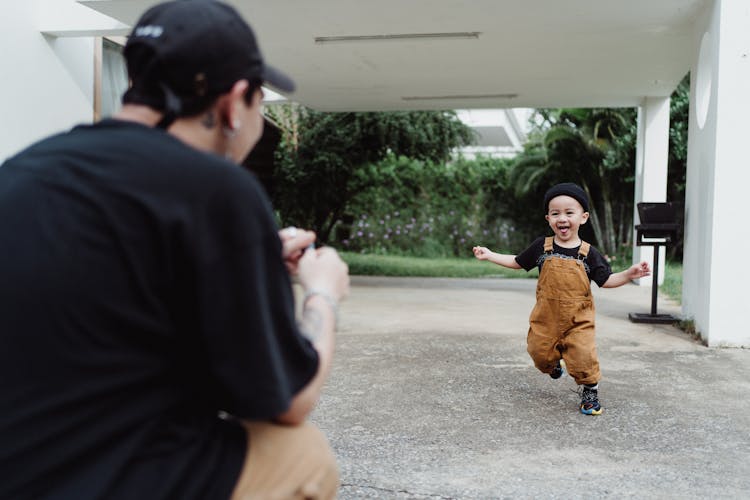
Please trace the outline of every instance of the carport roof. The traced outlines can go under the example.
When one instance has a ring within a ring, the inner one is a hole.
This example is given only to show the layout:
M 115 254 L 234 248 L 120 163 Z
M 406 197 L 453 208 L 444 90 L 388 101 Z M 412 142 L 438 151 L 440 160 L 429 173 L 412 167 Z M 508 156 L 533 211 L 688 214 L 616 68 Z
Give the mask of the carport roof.
M 230 0 L 256 30 L 267 61 L 293 75 L 299 86 L 292 99 L 318 110 L 468 109 L 473 108 L 638 106 L 644 97 L 668 96 L 689 70 L 696 50 L 692 43 L 694 20 L 711 0 L 504 0 L 381 0 L 377 1 L 319 0 L 313 2 L 289 0 Z M 154 0 L 81 0 L 83 4 L 130 26 Z

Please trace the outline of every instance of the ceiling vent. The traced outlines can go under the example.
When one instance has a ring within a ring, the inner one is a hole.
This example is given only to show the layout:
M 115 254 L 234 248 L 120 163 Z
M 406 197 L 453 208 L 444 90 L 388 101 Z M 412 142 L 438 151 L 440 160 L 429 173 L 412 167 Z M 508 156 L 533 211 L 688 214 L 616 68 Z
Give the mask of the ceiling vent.
M 384 41 L 439 40 L 468 39 L 479 39 L 480 32 L 446 32 L 444 33 L 414 33 L 392 34 L 368 35 L 321 36 L 315 38 L 315 43 L 322 44 L 348 42 L 373 41 Z
M 441 100 L 452 100 L 485 99 L 514 99 L 518 97 L 518 93 L 504 93 L 502 94 L 473 94 L 451 95 L 421 96 L 404 96 L 400 99 L 406 101 Z

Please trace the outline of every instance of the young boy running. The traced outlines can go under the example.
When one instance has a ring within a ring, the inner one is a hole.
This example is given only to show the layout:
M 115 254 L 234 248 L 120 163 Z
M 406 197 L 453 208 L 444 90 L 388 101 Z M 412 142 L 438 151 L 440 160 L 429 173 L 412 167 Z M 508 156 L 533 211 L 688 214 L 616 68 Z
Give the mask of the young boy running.
M 538 265 L 540 272 L 536 293 L 537 301 L 531 313 L 527 342 L 527 350 L 538 369 L 556 380 L 564 374 L 561 358 L 568 372 L 582 388 L 580 410 L 585 415 L 600 415 L 603 410 L 598 399 L 598 385 L 601 375 L 596 351 L 594 322 L 595 310 L 590 285 L 592 279 L 601 288 L 614 288 L 650 274 L 648 262 L 635 264 L 625 271 L 613 273 L 608 263 L 598 251 L 579 237 L 579 227 L 588 221 L 588 197 L 582 188 L 573 183 L 562 183 L 549 188 L 544 198 L 545 217 L 554 235 L 537 239 L 519 255 L 499 254 L 480 246 L 473 247 L 473 253 L 478 260 L 486 260 L 508 268 L 529 270 Z

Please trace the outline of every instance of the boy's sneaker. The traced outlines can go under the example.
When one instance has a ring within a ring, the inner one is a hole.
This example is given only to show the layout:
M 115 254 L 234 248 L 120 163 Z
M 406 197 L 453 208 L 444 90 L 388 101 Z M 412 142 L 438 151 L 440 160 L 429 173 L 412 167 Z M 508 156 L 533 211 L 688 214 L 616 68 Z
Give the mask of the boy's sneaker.
M 588 415 L 600 415 L 603 410 L 598 399 L 598 390 L 595 388 L 590 388 L 584 385 L 581 392 L 581 400 L 580 409 L 581 413 Z
M 552 379 L 558 379 L 562 377 L 562 376 L 565 372 L 563 365 L 562 365 L 560 360 L 558 360 L 557 365 L 554 370 L 550 373 L 549 374 Z

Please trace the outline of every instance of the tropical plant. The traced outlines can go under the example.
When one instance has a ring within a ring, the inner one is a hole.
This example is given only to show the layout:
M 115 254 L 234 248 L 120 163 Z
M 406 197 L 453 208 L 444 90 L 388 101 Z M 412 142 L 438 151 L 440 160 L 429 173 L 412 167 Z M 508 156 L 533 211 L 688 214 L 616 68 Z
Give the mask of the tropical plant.
M 621 227 L 627 225 L 632 211 L 632 186 L 633 182 L 632 165 L 626 167 L 625 162 L 614 161 L 622 156 L 626 147 L 634 148 L 634 144 L 624 139 L 630 131 L 629 126 L 634 120 L 636 111 L 629 109 L 594 108 L 590 109 L 543 109 L 536 112 L 536 128 L 524 150 L 516 159 L 509 181 L 517 198 L 523 199 L 533 195 L 538 200 L 546 188 L 556 183 L 570 181 L 577 182 L 588 194 L 590 201 L 590 224 L 597 244 L 604 253 L 613 254 L 617 252 L 623 233 Z M 630 203 L 631 211 L 619 209 Z

